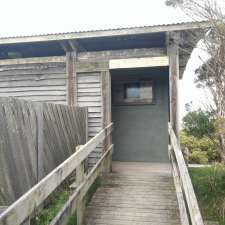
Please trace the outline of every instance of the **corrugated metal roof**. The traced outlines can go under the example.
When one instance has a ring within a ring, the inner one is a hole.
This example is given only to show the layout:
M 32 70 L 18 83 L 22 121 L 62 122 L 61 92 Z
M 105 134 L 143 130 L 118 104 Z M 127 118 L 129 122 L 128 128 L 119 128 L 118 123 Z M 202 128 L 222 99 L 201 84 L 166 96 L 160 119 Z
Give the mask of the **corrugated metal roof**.
M 208 22 L 206 21 L 198 21 L 196 22 L 183 22 L 167 24 L 162 24 L 146 26 L 126 27 L 121 28 L 103 29 L 98 30 L 76 31 L 72 32 L 52 33 L 42 34 L 36 35 L 20 36 L 4 37 L 0 37 L 0 44 L 6 44 L 24 42 L 34 42 L 43 41 L 60 40 L 85 38 L 96 37 L 112 36 L 129 35 L 134 34 L 162 32 L 176 30 L 196 29 L 197 28 L 209 26 Z
M 89 30 L 85 30 L 75 31 L 67 32 L 49 33 L 42 34 L 26 35 L 21 35 L 1 37 L 0 38 L 0 39 L 23 38 L 34 37 L 41 36 L 58 35 L 64 35 L 78 33 L 94 32 L 111 31 L 117 31 L 127 29 L 145 28 L 157 27 L 161 27 L 175 25 L 180 25 L 193 24 L 193 21 L 189 21 L 191 22 L 182 22 L 166 24 L 158 24 L 146 26 L 139 26 L 123 27 L 117 28 L 103 29 Z M 203 23 L 208 21 L 199 21 L 195 23 Z

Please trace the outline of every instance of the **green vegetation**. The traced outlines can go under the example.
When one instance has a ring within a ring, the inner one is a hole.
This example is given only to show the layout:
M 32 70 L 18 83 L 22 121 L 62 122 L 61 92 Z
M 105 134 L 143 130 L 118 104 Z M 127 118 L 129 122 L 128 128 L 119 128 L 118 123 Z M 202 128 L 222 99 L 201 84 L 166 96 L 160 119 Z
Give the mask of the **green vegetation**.
M 182 131 L 180 135 L 181 146 L 188 149 L 189 151 L 188 158 L 188 162 L 190 163 L 205 164 L 213 162 L 219 162 L 220 160 L 220 154 L 218 149 L 217 142 L 205 136 L 201 138 L 197 138 L 191 135 L 189 135 L 184 131 Z
M 75 214 L 70 217 L 68 222 L 67 225 L 77 225 L 77 224 L 76 220 L 77 222 L 76 214 Z
M 186 159 L 187 159 L 189 163 L 205 164 L 215 162 L 220 162 L 221 158 L 219 145 L 219 141 L 217 135 L 217 129 L 216 122 L 213 118 L 211 114 L 208 112 L 203 111 L 200 109 L 196 111 L 190 111 L 183 119 L 183 129 L 181 132 L 180 137 L 181 145 L 183 149 L 188 149 L 188 155 L 186 155 Z
M 215 166 L 200 168 L 190 168 L 189 170 L 190 174 L 193 184 L 199 203 L 203 216 L 205 220 L 214 221 L 219 221 L 219 225 L 225 225 L 225 166 L 220 164 L 216 164 Z
M 95 192 L 97 191 L 98 187 L 100 187 L 101 183 L 101 178 L 97 178 L 90 188 L 86 196 L 86 205 L 88 205 L 88 204 L 91 200 Z
M 86 205 L 88 205 L 88 204 L 91 200 L 94 194 L 97 190 L 98 188 L 101 184 L 101 179 L 99 178 L 97 178 L 95 182 L 93 184 L 88 191 L 87 195 L 86 196 Z M 77 225 L 76 220 L 76 214 L 74 215 L 72 215 L 69 220 L 67 225 Z
M 53 197 L 50 200 L 49 204 L 34 218 L 31 222 L 32 225 L 48 225 L 51 221 L 54 218 L 65 203 L 68 200 L 70 193 L 68 190 L 64 190 L 62 191 L 61 191 Z
M 191 111 L 183 118 L 183 122 L 184 132 L 188 135 L 194 136 L 198 138 L 202 138 L 206 136 L 209 137 L 213 135 L 215 131 L 214 120 L 212 117 L 212 114 L 209 112 L 199 109 L 195 111 Z
M 65 188 L 64 190 L 58 192 L 52 197 L 47 205 L 31 222 L 32 225 L 48 225 L 57 214 L 69 198 L 71 191 L 65 190 L 69 188 Z M 90 202 L 93 196 L 97 189 L 101 184 L 101 180 L 102 179 L 98 178 L 96 180 L 90 188 L 86 196 L 86 205 Z M 68 225 L 76 225 L 76 214 L 72 215 L 68 222 Z

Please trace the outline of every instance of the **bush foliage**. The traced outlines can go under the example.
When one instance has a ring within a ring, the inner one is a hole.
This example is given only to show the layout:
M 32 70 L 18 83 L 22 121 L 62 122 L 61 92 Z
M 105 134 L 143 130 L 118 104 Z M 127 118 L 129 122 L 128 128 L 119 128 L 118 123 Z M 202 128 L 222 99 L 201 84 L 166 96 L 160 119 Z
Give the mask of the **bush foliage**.
M 213 118 L 212 117 L 210 112 L 204 112 L 203 110 L 199 109 L 200 110 L 193 111 L 188 113 L 183 119 L 183 123 L 184 131 L 189 135 L 195 136 L 196 137 L 201 138 L 205 136 L 210 136 L 214 134 L 215 130 L 215 122 Z
M 216 137 L 216 122 L 211 116 L 210 112 L 205 112 L 199 109 L 200 110 L 189 112 L 183 119 L 183 129 L 181 132 L 180 139 L 182 148 L 185 149 L 185 147 L 189 151 L 187 159 L 189 163 L 205 164 L 217 161 L 220 161 L 220 154 L 218 146 L 219 146 L 218 140 Z
M 180 137 L 181 142 L 181 146 L 184 148 L 188 148 L 189 152 L 189 156 L 188 159 L 189 163 L 193 163 L 204 164 L 211 162 L 220 161 L 220 156 L 219 151 L 217 147 L 217 143 L 216 143 L 209 138 L 205 136 L 206 137 L 199 138 L 189 135 L 184 131 L 182 131 Z

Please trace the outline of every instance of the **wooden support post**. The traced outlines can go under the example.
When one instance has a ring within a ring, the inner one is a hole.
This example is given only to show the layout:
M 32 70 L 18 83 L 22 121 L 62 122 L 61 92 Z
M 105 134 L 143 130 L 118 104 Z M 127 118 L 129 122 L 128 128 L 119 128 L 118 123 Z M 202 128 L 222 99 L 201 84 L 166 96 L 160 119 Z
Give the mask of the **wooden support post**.
M 83 225 L 84 221 L 85 202 L 85 197 L 80 196 L 78 201 L 77 210 L 77 225 Z M 80 184 L 81 185 L 84 180 L 85 172 L 85 165 L 84 161 L 77 167 L 76 172 L 76 180 L 77 186 L 78 188 Z M 77 146 L 76 149 L 77 152 L 79 150 L 81 146 Z
M 111 173 L 112 171 L 112 160 L 113 146 L 112 147 L 112 153 L 109 154 L 105 160 L 104 171 L 105 174 Z
M 37 182 L 38 182 L 43 178 L 45 174 L 44 173 L 44 145 L 43 147 L 44 141 L 44 131 L 43 118 L 44 120 L 43 113 L 43 107 L 44 107 L 42 103 L 38 103 L 36 108 L 37 110 L 37 146 Z
M 168 36 L 167 47 L 169 59 L 169 79 L 170 107 L 170 122 L 177 137 L 179 140 L 179 124 L 178 105 L 178 92 L 179 72 L 179 33 L 169 33 Z
M 67 101 L 68 105 L 73 106 L 77 106 L 77 84 L 76 67 L 77 55 L 77 51 L 70 51 L 66 52 L 66 60 L 67 78 Z
M 89 132 L 88 127 L 88 107 L 86 107 L 86 111 L 85 116 L 86 127 L 85 131 L 87 132 L 85 132 L 86 138 L 85 143 L 87 143 L 89 138 L 89 134 L 88 130 Z M 88 157 L 87 157 L 84 163 L 85 171 L 85 173 L 89 173 L 88 172 L 89 167 L 88 169 L 89 160 Z
M 107 71 L 102 72 L 102 90 L 103 114 L 103 126 L 105 127 L 109 124 L 111 123 L 111 78 L 109 70 Z M 112 155 L 110 155 L 106 160 L 105 168 L 105 172 L 107 173 L 112 172 Z M 104 152 L 111 146 L 112 142 L 112 138 L 110 133 L 105 139 L 104 144 Z

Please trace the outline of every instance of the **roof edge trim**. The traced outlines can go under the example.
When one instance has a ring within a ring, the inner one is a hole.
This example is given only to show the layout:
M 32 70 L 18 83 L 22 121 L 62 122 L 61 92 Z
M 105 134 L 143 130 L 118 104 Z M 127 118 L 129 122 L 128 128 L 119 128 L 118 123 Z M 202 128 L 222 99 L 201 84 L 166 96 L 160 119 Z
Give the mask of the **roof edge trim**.
M 38 42 L 56 41 L 63 40 L 77 39 L 102 37 L 115 36 L 134 35 L 150 33 L 157 33 L 161 32 L 180 31 L 185 30 L 202 29 L 209 28 L 211 24 L 207 21 L 202 21 L 200 22 L 189 22 L 172 24 L 168 24 L 149 26 L 138 27 L 124 28 L 104 30 L 89 31 L 75 32 L 64 33 L 50 34 L 38 35 L 30 36 L 26 36 L 10 37 L 0 38 L 0 45 L 5 44 L 27 43 Z

